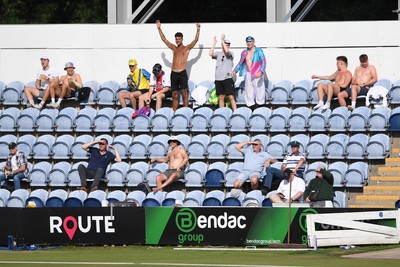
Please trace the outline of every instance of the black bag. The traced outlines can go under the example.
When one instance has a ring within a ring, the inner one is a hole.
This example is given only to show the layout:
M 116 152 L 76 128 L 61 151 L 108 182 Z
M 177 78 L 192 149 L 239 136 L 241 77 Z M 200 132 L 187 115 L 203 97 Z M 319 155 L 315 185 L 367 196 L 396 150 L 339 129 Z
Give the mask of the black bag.
M 89 87 L 82 87 L 77 90 L 77 100 L 80 102 L 87 101 L 89 97 L 91 90 L 91 88 Z
M 146 182 L 142 182 L 138 184 L 137 187 L 138 190 L 142 191 L 147 195 L 150 191 L 151 193 L 151 189 L 148 183 Z
M 314 202 L 318 201 L 319 194 L 319 190 L 312 190 L 309 195 L 308 197 L 310 200 L 310 201 Z

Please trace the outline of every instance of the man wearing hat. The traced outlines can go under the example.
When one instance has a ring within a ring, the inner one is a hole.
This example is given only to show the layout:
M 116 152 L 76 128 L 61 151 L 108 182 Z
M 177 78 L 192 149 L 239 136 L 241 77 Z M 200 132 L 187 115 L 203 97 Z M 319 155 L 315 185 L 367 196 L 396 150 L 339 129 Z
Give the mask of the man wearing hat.
M 229 50 L 230 45 L 230 41 L 225 38 L 225 34 L 221 34 L 221 44 L 223 51 L 221 52 L 214 52 L 215 46 L 218 38 L 214 37 L 213 43 L 210 49 L 209 54 L 211 58 L 216 60 L 215 75 L 215 81 L 216 93 L 219 98 L 219 107 L 225 107 L 225 94 L 229 97 L 232 109 L 235 110 L 236 108 L 236 103 L 234 95 L 234 82 L 232 78 L 233 59 L 234 57 L 233 52 Z
M 304 180 L 300 178 L 295 176 L 295 175 L 291 170 L 287 169 L 283 172 L 284 176 L 284 180 L 282 180 L 277 190 L 277 193 L 269 196 L 270 200 L 274 203 L 291 203 L 295 201 L 298 201 L 300 197 L 304 194 L 305 188 L 305 184 Z
M 51 97 L 51 103 L 48 104 L 47 107 L 54 108 L 58 109 L 64 97 L 70 97 L 74 96 L 77 89 L 82 88 L 83 83 L 79 74 L 75 72 L 75 65 L 71 62 L 66 62 L 64 69 L 68 74 L 62 76 L 59 80 L 59 85 L 55 87 L 51 87 L 45 92 L 41 102 L 37 105 L 34 106 L 39 109 L 43 107 L 49 96 Z M 55 103 L 55 97 L 58 97 L 58 101 Z
M 136 59 L 132 58 L 128 60 L 128 64 L 130 71 L 127 77 L 127 90 L 121 91 L 118 95 L 118 99 L 122 107 L 126 107 L 126 100 L 124 99 L 129 99 L 131 103 L 133 109 L 136 110 L 137 108 L 136 100 L 143 94 L 149 93 L 149 80 L 143 75 L 148 73 L 146 70 L 138 68 Z
M 150 80 L 150 88 L 148 93 L 142 94 L 139 98 L 139 109 L 143 107 L 145 102 L 150 101 L 152 99 L 156 99 L 156 111 L 162 107 L 162 101 L 166 98 L 170 98 L 172 95 L 171 89 L 170 74 L 162 69 L 161 64 L 157 63 L 153 66 L 152 73 Z
M 326 207 L 326 201 L 333 201 L 333 188 L 334 178 L 332 174 L 322 166 L 319 166 L 316 170 L 316 177 L 310 181 L 306 189 L 304 194 L 305 202 L 310 203 L 310 207 Z
M 235 76 L 238 71 L 240 76 L 245 76 L 245 97 L 246 105 L 250 107 L 256 104 L 261 105 L 265 104 L 265 92 L 264 77 L 266 66 L 266 61 L 265 56 L 261 48 L 255 47 L 255 39 L 251 36 L 246 37 L 246 43 L 247 49 L 242 51 L 240 61 L 232 72 L 232 76 Z
M 49 62 L 49 57 L 45 55 L 40 58 L 42 68 L 37 72 L 37 76 L 35 84 L 35 87 L 25 86 L 24 91 L 25 95 L 27 99 L 27 107 L 39 107 L 38 105 L 34 106 L 35 102 L 34 103 L 33 97 L 38 98 L 38 97 L 43 98 L 44 94 L 47 89 L 54 88 L 58 87 L 59 81 L 58 75 L 59 75 L 57 71 L 50 67 Z
M 286 155 L 283 161 L 282 168 L 283 171 L 287 168 L 291 170 L 297 177 L 303 178 L 303 173 L 305 169 L 305 158 L 303 153 L 300 153 L 300 143 L 297 141 L 293 141 L 288 144 L 291 146 L 291 154 Z
M 155 158 L 151 159 L 151 163 L 158 162 L 164 162 L 169 164 L 169 168 L 167 170 L 156 177 L 156 186 L 153 190 L 153 192 L 162 191 L 166 187 L 176 180 L 184 178 L 184 172 L 186 165 L 188 161 L 188 156 L 184 148 L 180 146 L 180 142 L 176 136 L 171 136 L 168 143 L 171 148 L 167 154 L 166 158 Z
M 8 146 L 10 152 L 7 158 L 6 165 L 2 167 L 3 174 L 0 174 L 0 184 L 8 178 L 13 178 L 14 184 L 14 189 L 20 189 L 20 184 L 21 180 L 28 177 L 29 172 L 27 159 L 23 152 L 18 150 L 16 142 L 11 142 Z

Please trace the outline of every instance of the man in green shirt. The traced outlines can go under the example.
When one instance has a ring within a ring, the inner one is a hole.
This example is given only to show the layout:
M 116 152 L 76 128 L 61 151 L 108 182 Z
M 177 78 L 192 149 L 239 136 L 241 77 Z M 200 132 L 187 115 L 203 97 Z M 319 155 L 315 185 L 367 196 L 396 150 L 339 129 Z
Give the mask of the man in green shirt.
M 333 201 L 333 186 L 334 178 L 332 174 L 323 167 L 321 166 L 316 169 L 316 178 L 312 179 L 308 185 L 306 189 L 304 194 L 305 202 L 310 203 L 310 206 L 315 207 L 324 207 L 326 202 L 325 201 Z

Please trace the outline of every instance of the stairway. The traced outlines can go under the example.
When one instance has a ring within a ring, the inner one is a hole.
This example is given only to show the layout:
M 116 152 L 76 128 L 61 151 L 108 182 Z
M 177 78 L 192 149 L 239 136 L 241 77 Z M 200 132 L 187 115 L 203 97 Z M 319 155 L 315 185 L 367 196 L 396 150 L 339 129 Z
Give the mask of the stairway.
M 378 167 L 377 172 L 378 175 L 370 177 L 370 182 L 368 186 L 364 186 L 362 195 L 357 195 L 356 200 L 354 205 L 350 205 L 351 208 L 394 208 L 394 204 L 396 200 L 400 199 L 400 148 L 392 148 L 392 158 L 385 158 L 385 165 Z

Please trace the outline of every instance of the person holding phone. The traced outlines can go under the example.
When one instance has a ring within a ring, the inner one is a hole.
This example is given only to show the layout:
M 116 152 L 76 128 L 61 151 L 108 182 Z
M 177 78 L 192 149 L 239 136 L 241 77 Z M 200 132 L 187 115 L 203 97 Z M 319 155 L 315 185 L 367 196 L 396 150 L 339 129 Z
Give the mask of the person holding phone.
M 90 192 L 97 190 L 100 181 L 105 175 L 107 167 L 112 161 L 118 162 L 122 161 L 119 152 L 112 146 L 108 144 L 108 140 L 104 138 L 99 139 L 101 140 L 96 140 L 88 142 L 82 145 L 82 148 L 90 153 L 90 157 L 89 162 L 87 167 L 82 164 L 78 166 L 78 171 L 81 182 L 81 186 L 77 189 L 87 191 L 87 178 L 92 178 L 93 180 L 90 188 Z M 96 144 L 99 144 L 99 149 L 92 146 Z M 113 149 L 114 153 L 108 151 L 108 148 Z
M 277 193 L 269 196 L 270 200 L 274 203 L 286 203 L 288 204 L 297 201 L 299 201 L 300 197 L 304 194 L 305 188 L 305 183 L 303 179 L 295 176 L 294 172 L 287 168 L 283 171 L 284 176 L 284 180 L 282 180 L 277 190 Z

